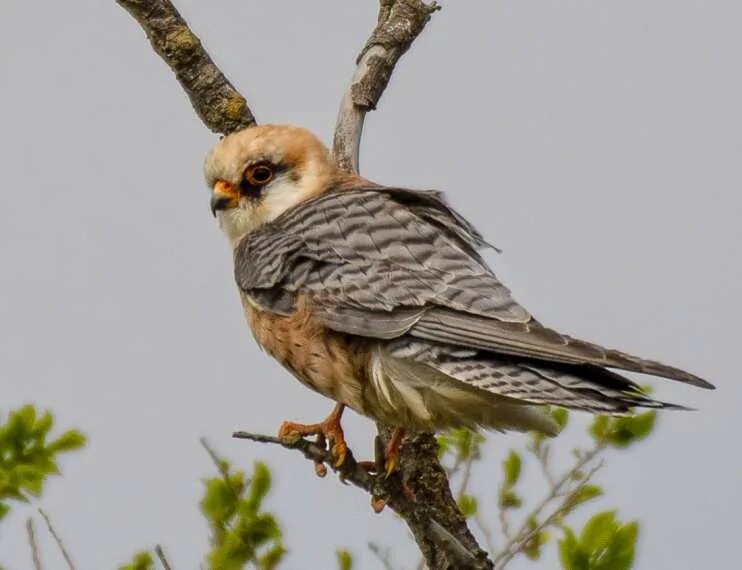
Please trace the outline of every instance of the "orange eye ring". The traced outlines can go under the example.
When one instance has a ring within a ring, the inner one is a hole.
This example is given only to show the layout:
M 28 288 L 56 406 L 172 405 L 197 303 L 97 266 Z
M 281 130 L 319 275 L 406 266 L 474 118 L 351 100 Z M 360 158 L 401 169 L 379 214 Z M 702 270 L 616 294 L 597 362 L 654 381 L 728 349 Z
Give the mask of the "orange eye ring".
M 251 185 L 256 186 L 263 186 L 269 183 L 273 179 L 274 173 L 273 169 L 270 164 L 260 163 L 251 166 L 246 169 L 244 176 L 245 180 Z

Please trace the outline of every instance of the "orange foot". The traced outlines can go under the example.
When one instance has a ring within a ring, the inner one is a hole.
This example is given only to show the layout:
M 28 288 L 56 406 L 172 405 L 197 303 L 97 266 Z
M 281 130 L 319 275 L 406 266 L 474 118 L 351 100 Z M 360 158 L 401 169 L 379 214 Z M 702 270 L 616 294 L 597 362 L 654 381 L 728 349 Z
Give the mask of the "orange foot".
M 284 421 L 279 428 L 278 437 L 282 438 L 295 437 L 302 437 L 310 435 L 316 435 L 318 444 L 324 446 L 326 440 L 330 442 L 330 450 L 335 468 L 341 467 L 345 461 L 347 454 L 347 448 L 342 427 L 340 422 L 345 406 L 344 404 L 337 404 L 325 420 L 315 424 L 302 424 Z M 323 476 L 326 472 L 322 463 L 314 467 L 318 475 Z

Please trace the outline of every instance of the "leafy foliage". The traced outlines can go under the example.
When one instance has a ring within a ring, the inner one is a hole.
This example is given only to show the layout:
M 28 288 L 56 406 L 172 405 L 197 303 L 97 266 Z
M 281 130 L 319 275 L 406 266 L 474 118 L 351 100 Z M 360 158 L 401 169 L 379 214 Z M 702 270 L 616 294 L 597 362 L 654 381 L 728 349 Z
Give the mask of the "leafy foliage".
M 154 570 L 155 568 L 154 560 L 151 554 L 145 550 L 134 555 L 131 562 L 125 565 L 119 567 L 119 570 Z
M 336 552 L 337 561 L 339 570 L 352 570 L 353 566 L 353 559 L 351 554 L 347 550 L 343 549 L 338 549 Z
M 272 514 L 262 511 L 262 503 L 271 487 L 271 475 L 266 465 L 260 462 L 255 463 L 252 477 L 248 480 L 242 470 L 233 470 L 225 459 L 217 458 L 221 476 L 205 479 L 205 492 L 200 504 L 202 512 L 207 520 L 211 530 L 211 549 L 207 557 L 210 567 L 222 570 L 238 570 L 250 564 L 261 570 L 271 570 L 277 567 L 285 554 L 280 527 Z
M 627 523 L 622 523 L 616 519 L 615 511 L 604 511 L 596 514 L 589 519 L 583 528 L 578 539 L 571 528 L 564 526 L 564 536 L 558 543 L 560 560 L 563 567 L 572 570 L 625 570 L 630 569 L 634 559 L 635 545 L 638 533 L 638 523 L 634 521 Z
M 504 567 L 514 556 L 523 555 L 532 560 L 538 560 L 551 539 L 553 530 L 561 530 L 562 536 L 558 542 L 559 559 L 564 570 L 625 570 L 632 566 L 639 525 L 635 521 L 623 523 L 617 520 L 614 511 L 602 511 L 592 516 L 578 534 L 565 520 L 576 511 L 605 494 L 604 489 L 590 480 L 602 465 L 601 457 L 608 449 L 624 450 L 649 436 L 655 427 L 656 415 L 654 410 L 628 417 L 595 416 L 587 431 L 593 446 L 573 450 L 574 461 L 572 466 L 557 476 L 552 469 L 553 446 L 558 444 L 538 433 L 531 433 L 524 451 L 510 449 L 503 461 L 496 506 L 505 545 L 498 549 L 493 547 L 494 539 L 482 521 L 486 518 L 480 511 L 481 503 L 473 493 L 466 492 L 471 466 L 482 458 L 484 437 L 462 430 L 453 430 L 438 437 L 441 458 L 452 480 L 461 479 L 457 500 L 464 516 L 472 518 L 486 538 L 497 567 Z M 526 505 L 517 488 L 529 456 L 539 465 L 546 485 L 546 494 L 542 500 L 532 500 L 533 510 L 520 515 L 520 524 L 512 531 L 511 517 L 516 517 Z M 549 412 L 562 431 L 569 426 L 569 411 L 553 407 Z
M 27 405 L 10 412 L 0 428 L 0 521 L 10 510 L 9 500 L 28 502 L 31 497 L 40 497 L 45 482 L 49 476 L 59 474 L 58 459 L 61 454 L 79 449 L 85 445 L 86 437 L 76 430 L 67 430 L 55 438 L 50 437 L 55 423 L 52 414 L 48 411 L 40 414 L 34 406 Z

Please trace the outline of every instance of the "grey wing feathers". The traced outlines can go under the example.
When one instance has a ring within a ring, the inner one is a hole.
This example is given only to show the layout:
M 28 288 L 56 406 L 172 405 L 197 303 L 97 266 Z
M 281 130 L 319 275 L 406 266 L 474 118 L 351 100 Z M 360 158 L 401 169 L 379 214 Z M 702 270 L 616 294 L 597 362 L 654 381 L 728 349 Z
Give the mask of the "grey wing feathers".
M 414 339 L 408 336 L 394 341 L 388 345 L 387 350 L 391 357 L 419 362 L 475 388 L 531 404 L 551 404 L 598 413 L 622 414 L 637 406 L 657 408 L 686 409 L 680 406 L 651 399 L 644 394 L 639 386 L 629 380 L 607 370 L 590 365 L 564 365 L 520 359 L 492 353 Z
M 659 376 L 684 382 L 703 388 L 714 388 L 710 383 L 688 372 L 653 361 L 640 358 L 566 336 L 532 321 L 528 323 L 504 323 L 446 310 L 433 309 L 425 314 L 410 331 L 412 335 L 429 340 L 479 348 L 505 354 L 554 362 L 573 364 L 590 364 Z
M 477 250 L 486 245 L 479 233 L 444 202 L 438 193 L 374 187 L 332 191 L 288 211 L 273 222 L 247 236 L 235 249 L 235 276 L 239 287 L 265 309 L 279 313 L 289 313 L 298 293 L 309 296 L 314 315 L 332 330 L 386 340 L 409 336 L 435 344 L 453 345 L 489 353 L 489 363 L 526 359 L 529 364 L 517 364 L 520 374 L 530 374 L 535 393 L 544 385 L 584 395 L 588 388 L 569 383 L 587 377 L 597 382 L 612 374 L 598 367 L 608 367 L 662 376 L 706 388 L 714 387 L 703 379 L 681 370 L 574 339 L 540 325 L 514 299 L 481 258 Z M 652 401 L 635 395 L 634 405 L 647 405 Z M 619 391 L 634 390 L 624 385 Z
M 413 207 L 403 202 L 411 200 L 412 191 L 347 190 L 326 194 L 288 212 L 266 227 L 251 234 L 238 245 L 235 255 L 235 277 L 243 291 L 276 287 L 295 293 L 301 291 L 309 294 L 319 303 L 376 312 L 384 312 L 440 305 L 509 322 L 527 322 L 531 318 L 527 311 L 513 300 L 508 290 L 492 273 L 476 252 L 476 247 L 485 244 L 478 235 L 433 194 L 425 194 L 421 205 Z M 442 216 L 448 216 L 449 231 L 441 230 Z M 402 202 L 393 200 L 394 192 L 401 192 Z

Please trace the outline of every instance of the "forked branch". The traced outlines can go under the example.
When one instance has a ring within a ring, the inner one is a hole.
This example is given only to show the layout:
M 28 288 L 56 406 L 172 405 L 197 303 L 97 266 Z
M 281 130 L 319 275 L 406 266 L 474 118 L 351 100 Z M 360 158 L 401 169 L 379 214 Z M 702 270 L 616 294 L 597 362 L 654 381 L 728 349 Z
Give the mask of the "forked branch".
M 401 473 L 388 479 L 373 476 L 352 462 L 342 470 L 343 479 L 367 491 L 374 500 L 384 501 L 404 519 L 412 532 L 430 570 L 473 569 L 492 569 L 492 562 L 473 537 L 450 490 L 448 478 L 437 457 L 437 443 L 432 434 L 418 434 L 406 439 L 402 450 Z M 215 65 L 197 38 L 169 0 L 116 0 L 140 23 L 155 50 L 169 66 L 188 95 L 198 115 L 210 130 L 225 134 L 255 125 L 256 121 L 245 100 Z M 422 31 L 438 7 L 435 2 L 428 4 L 420 0 L 381 0 L 378 22 L 357 59 L 356 71 L 342 101 L 333 142 L 333 153 L 339 165 L 350 171 L 358 171 L 360 142 L 366 113 L 376 107 L 398 61 Z M 278 444 L 299 450 L 312 461 L 329 463 L 328 451 L 312 442 L 301 440 L 289 443 L 269 436 L 239 432 L 235 436 L 266 443 Z M 380 438 L 389 439 L 390 428 L 378 425 Z M 403 483 L 409 486 L 414 499 L 406 492 Z

